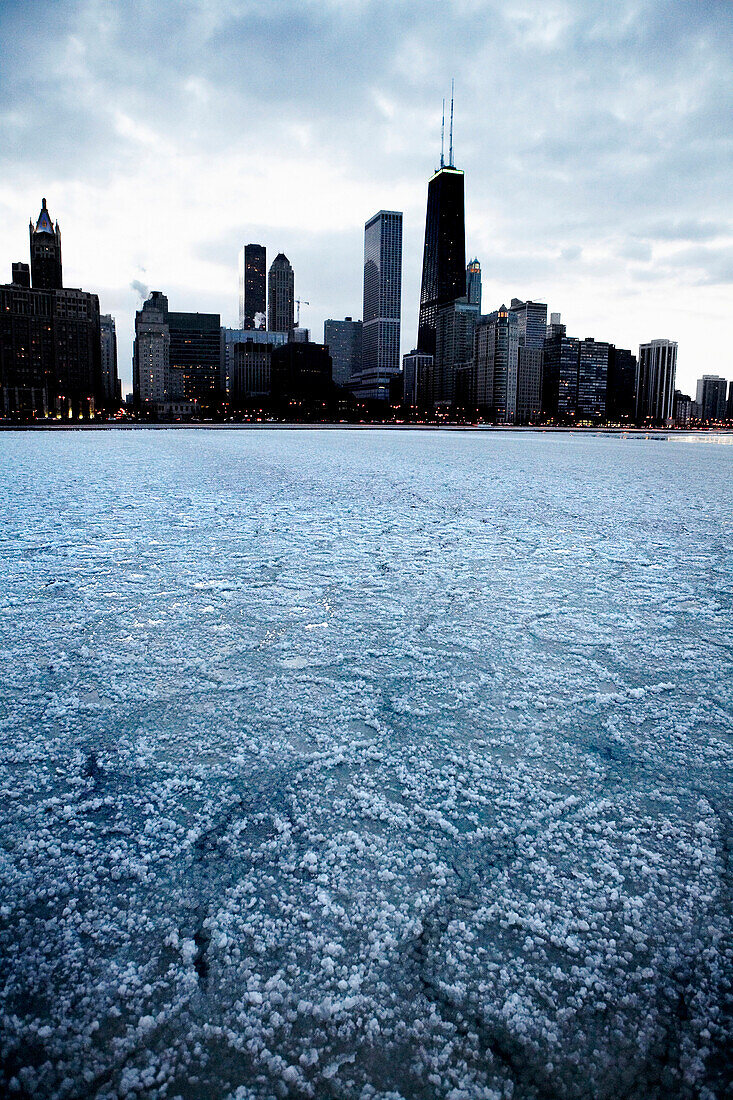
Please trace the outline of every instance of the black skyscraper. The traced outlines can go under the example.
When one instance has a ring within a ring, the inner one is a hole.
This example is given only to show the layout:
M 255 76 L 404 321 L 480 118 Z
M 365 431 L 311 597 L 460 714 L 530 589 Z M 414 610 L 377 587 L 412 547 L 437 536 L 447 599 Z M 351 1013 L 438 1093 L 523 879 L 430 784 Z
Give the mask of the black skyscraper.
M 29 225 L 32 285 L 33 289 L 62 289 L 62 266 L 60 234 L 58 221 L 54 227 L 47 209 L 45 197 L 43 198 L 41 211 L 35 227 L 31 221 Z
M 465 229 L 464 210 L 464 173 L 453 166 L 452 127 L 452 103 L 449 164 L 445 167 L 441 152 L 441 166 L 428 183 L 428 193 L 417 348 L 424 353 L 434 355 L 436 343 L 436 323 L 438 308 L 466 295 Z
M 256 328 L 255 316 L 262 313 L 262 327 L 266 316 L 266 290 L 267 286 L 266 247 L 260 244 L 250 243 L 245 246 L 240 261 L 240 326 L 243 330 Z

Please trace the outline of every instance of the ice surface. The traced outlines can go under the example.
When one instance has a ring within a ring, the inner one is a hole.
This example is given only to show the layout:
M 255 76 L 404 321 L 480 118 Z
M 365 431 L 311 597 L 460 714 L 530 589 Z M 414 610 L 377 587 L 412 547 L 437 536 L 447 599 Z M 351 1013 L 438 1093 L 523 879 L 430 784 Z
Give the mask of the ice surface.
M 725 1097 L 732 1070 L 731 789 L 733 754 L 733 447 L 676 441 L 465 432 L 154 431 L 2 434 L 0 569 L 1 696 L 0 1095 L 14 1097 L 262 1100 L 286 1096 L 352 1100 Z

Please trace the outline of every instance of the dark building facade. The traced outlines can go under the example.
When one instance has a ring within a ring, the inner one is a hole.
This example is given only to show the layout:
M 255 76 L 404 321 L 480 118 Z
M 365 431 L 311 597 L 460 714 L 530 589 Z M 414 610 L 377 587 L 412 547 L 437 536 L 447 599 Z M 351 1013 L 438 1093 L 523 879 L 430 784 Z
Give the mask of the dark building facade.
M 254 329 L 256 325 L 256 317 L 259 313 L 266 319 L 267 270 L 266 265 L 266 247 L 260 244 L 250 243 L 242 248 L 239 259 L 239 295 L 240 329 Z
M 456 376 L 461 371 L 472 367 L 474 355 L 474 343 L 476 327 L 479 317 L 479 307 L 469 302 L 465 296 L 438 308 L 436 322 L 436 352 L 432 366 L 427 371 L 427 404 L 432 405 L 453 405 L 456 400 Z
M 347 316 L 344 320 L 327 319 L 324 323 L 324 343 L 329 349 L 333 365 L 333 381 L 340 386 L 346 386 L 362 368 L 362 322 Z
M 557 331 L 545 339 L 543 354 L 542 414 L 547 419 L 563 423 L 573 422 L 576 418 L 580 345 L 580 341 L 561 332 L 564 327 L 557 321 Z
M 319 414 L 333 397 L 332 362 L 328 349 L 325 345 L 302 341 L 289 341 L 288 343 L 272 349 L 270 370 L 271 374 L 271 392 L 274 405 L 283 410 L 287 408 L 293 416 Z
M 665 339 L 657 339 L 640 345 L 637 369 L 636 392 L 636 419 L 638 423 L 666 424 L 672 418 L 676 372 L 677 352 L 678 346 L 676 342 Z
M 268 277 L 268 329 L 272 331 L 290 333 L 294 327 L 294 271 L 288 259 L 283 253 L 279 253 L 271 265 Z
M 183 395 L 186 400 L 194 402 L 203 410 L 211 411 L 221 405 L 225 399 L 224 360 L 222 344 L 220 314 L 168 312 L 166 316 L 170 337 L 169 363 L 171 372 L 180 371 Z
M 613 423 L 632 423 L 635 415 L 635 389 L 637 366 L 637 357 L 629 350 L 612 347 L 609 360 L 606 411 L 606 419 Z
M 609 363 L 611 344 L 588 337 L 582 340 L 579 347 L 577 399 L 576 410 L 576 421 L 598 424 L 605 420 Z
M 417 350 L 434 356 L 436 348 L 436 327 L 438 308 L 466 296 L 464 173 L 450 164 L 439 169 L 429 181 L 428 188 Z
M 78 289 L 62 288 L 61 251 L 59 225 L 53 226 L 44 200 L 37 224 L 30 227 L 31 264 L 15 263 L 12 268 L 13 282 L 0 287 L 0 415 L 23 418 L 50 416 L 91 417 L 104 403 L 101 362 L 100 310 L 97 296 Z

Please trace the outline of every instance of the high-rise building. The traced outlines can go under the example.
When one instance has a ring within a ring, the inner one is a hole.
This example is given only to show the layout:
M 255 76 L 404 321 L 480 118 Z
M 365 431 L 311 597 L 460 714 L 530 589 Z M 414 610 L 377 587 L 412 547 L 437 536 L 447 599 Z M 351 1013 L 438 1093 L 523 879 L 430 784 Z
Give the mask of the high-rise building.
M 101 347 L 99 302 L 97 296 L 78 289 L 65 289 L 62 285 L 60 233 L 57 222 L 54 229 L 44 199 L 39 218 L 30 224 L 31 266 L 21 262 L 12 264 L 12 282 L 0 288 L 0 412 L 5 415 L 24 418 L 45 416 L 90 417 L 104 402 L 101 368 Z
M 729 383 L 726 413 L 726 417 L 729 421 L 733 421 L 733 379 Z
M 726 393 L 727 383 L 723 377 L 710 375 L 705 375 L 697 381 L 696 394 L 696 401 L 699 411 L 699 419 L 704 423 L 725 420 L 727 403 Z
M 286 343 L 288 338 L 287 333 L 273 332 L 262 329 L 238 329 L 222 328 L 224 359 L 225 388 L 231 402 L 235 404 L 240 403 L 246 398 L 259 396 L 270 389 L 269 362 L 270 351 L 266 349 Z M 245 352 L 238 351 L 238 345 L 247 345 Z M 267 370 L 263 375 L 263 365 L 266 361 Z M 239 355 L 239 368 L 235 366 Z
M 54 227 L 47 209 L 46 201 L 43 197 L 41 212 L 34 227 L 32 220 L 29 224 L 31 271 L 33 289 L 59 289 L 63 286 L 60 230 L 57 221 Z
M 588 337 L 580 342 L 578 372 L 578 382 L 576 416 L 577 421 L 598 424 L 606 419 L 606 403 L 609 363 L 611 344 Z
M 417 348 L 426 354 L 435 354 L 437 313 L 440 307 L 466 295 L 465 229 L 464 192 L 464 174 L 453 165 L 451 132 L 451 148 L 448 166 L 442 164 L 429 181 L 428 188 Z
M 428 405 L 429 383 L 430 374 L 433 364 L 433 357 L 415 349 L 403 356 L 403 402 L 408 406 L 424 408 Z
M 428 385 L 427 400 L 430 405 L 453 405 L 456 397 L 456 374 L 473 362 L 474 352 L 474 337 L 479 315 L 479 305 L 470 304 L 465 296 L 453 302 L 440 306 L 437 313 L 436 332 L 436 348 L 433 366 L 427 373 Z
M 629 423 L 634 420 L 635 410 L 635 391 L 637 360 L 630 350 L 612 347 L 609 360 L 606 405 L 606 420 L 612 423 Z
M 284 345 L 273 348 L 271 358 L 271 376 L 272 398 L 276 406 L 287 407 L 289 415 L 296 417 L 325 414 L 326 407 L 332 397 L 332 362 L 327 346 L 306 341 L 289 341 Z
M 279 253 L 275 258 L 269 270 L 268 283 L 268 328 L 272 331 L 290 333 L 294 327 L 295 315 L 294 304 L 294 271 L 288 259 L 283 253 Z
M 478 319 L 475 338 L 474 382 L 472 389 L 476 405 L 485 415 L 499 423 L 513 423 L 516 415 L 517 389 L 517 375 L 519 340 L 517 315 L 503 304 L 500 309 Z
M 475 258 L 468 263 L 466 270 L 466 296 L 469 304 L 477 306 L 480 314 L 481 308 L 482 289 L 481 276 L 481 268 L 479 259 Z
M 346 386 L 356 374 L 362 370 L 362 322 L 347 316 L 344 320 L 327 319 L 324 323 L 324 344 L 328 346 L 332 358 L 333 368 L 333 381 L 340 386 Z
M 381 210 L 365 223 L 362 346 L 362 368 L 351 387 L 358 396 L 365 399 L 388 400 L 390 379 L 400 373 L 401 272 L 402 268 L 402 212 Z
M 514 298 L 511 302 L 511 310 L 517 318 L 519 345 L 517 363 L 517 392 L 516 423 L 521 424 L 532 423 L 540 419 L 542 404 L 542 379 L 544 343 L 547 331 L 547 304 L 531 301 L 524 301 Z
M 565 326 L 558 320 L 548 327 L 553 331 L 544 341 L 543 360 L 542 412 L 544 418 L 561 423 L 570 423 L 575 420 L 577 403 L 580 343 L 578 339 L 565 335 Z
M 239 324 L 241 330 L 265 327 L 263 319 L 261 325 L 257 324 L 259 314 L 264 319 L 266 316 L 266 292 L 267 286 L 266 249 L 263 245 L 251 243 L 244 246 L 239 252 Z
M 692 413 L 693 403 L 691 397 L 675 389 L 673 397 L 673 417 L 675 424 L 682 427 L 687 426 L 692 418 Z
M 172 385 L 170 370 L 170 333 L 167 320 L 168 310 L 168 298 L 159 291 L 153 291 L 136 314 L 135 323 L 135 337 L 133 349 L 133 393 L 136 404 L 143 406 L 157 405 L 182 396 L 182 381 L 180 375 L 174 376 Z
M 114 317 L 108 315 L 100 315 L 101 369 L 105 403 L 109 409 L 121 403 L 120 381 L 118 375 L 116 330 Z
M 172 388 L 176 370 L 180 372 L 183 396 L 188 402 L 195 402 L 202 411 L 213 411 L 220 408 L 225 400 L 225 388 L 223 342 L 221 335 L 221 319 L 219 314 L 170 312 L 166 316 L 170 337 L 170 367 Z
M 566 336 L 566 327 L 561 321 L 561 314 L 558 312 L 553 312 L 550 316 L 550 322 L 547 327 L 546 332 L 546 337 L 561 336 Z
M 675 384 L 677 353 L 678 343 L 664 339 L 656 339 L 640 346 L 637 368 L 636 395 L 636 419 L 638 423 L 666 424 L 672 416 Z

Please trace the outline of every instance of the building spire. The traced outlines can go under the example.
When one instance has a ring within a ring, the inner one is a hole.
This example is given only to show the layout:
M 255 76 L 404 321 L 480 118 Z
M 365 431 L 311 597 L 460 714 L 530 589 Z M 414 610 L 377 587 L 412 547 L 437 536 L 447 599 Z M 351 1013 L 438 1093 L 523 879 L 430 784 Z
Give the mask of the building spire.
M 441 151 L 440 164 L 441 170 L 444 166 L 444 140 L 445 118 L 445 98 L 443 98 L 441 132 Z
M 451 102 L 450 125 L 449 159 L 449 166 L 454 168 L 453 157 L 453 124 L 454 102 L 454 78 L 452 78 L 451 85 Z

